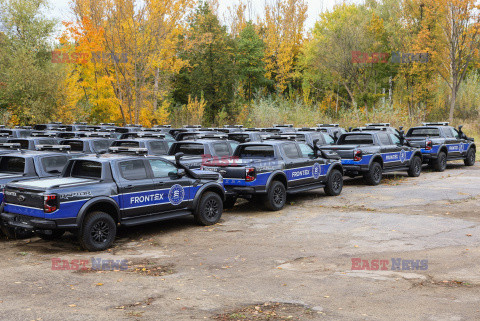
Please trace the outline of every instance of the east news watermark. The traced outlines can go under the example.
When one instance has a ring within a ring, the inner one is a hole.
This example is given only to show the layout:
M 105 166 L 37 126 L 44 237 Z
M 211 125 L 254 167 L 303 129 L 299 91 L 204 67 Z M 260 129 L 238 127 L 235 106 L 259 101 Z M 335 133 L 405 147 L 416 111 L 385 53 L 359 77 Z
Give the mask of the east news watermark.
M 358 258 L 352 258 L 351 261 L 352 265 L 350 270 L 358 270 L 377 271 L 381 270 L 402 271 L 409 271 L 418 270 L 423 271 L 428 270 L 428 260 L 426 259 L 417 260 L 397 258 L 385 259 L 371 259 L 373 260 Z
M 128 271 L 128 260 L 124 259 L 118 260 L 107 259 L 97 258 L 92 257 L 91 259 L 72 259 L 72 260 L 57 258 L 52 258 L 51 261 L 52 264 L 51 269 L 55 271 L 85 271 L 89 270 L 94 271 Z

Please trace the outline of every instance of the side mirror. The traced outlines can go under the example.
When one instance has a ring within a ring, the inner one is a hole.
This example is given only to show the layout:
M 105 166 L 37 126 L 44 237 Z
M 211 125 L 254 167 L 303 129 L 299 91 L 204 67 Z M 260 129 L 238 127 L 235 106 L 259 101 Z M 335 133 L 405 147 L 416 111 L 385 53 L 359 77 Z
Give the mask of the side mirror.
M 401 131 L 403 131 L 404 126 L 400 126 L 399 129 Z
M 184 155 L 184 153 L 176 153 L 175 156 L 175 161 L 178 166 L 180 164 L 180 160 Z
M 401 145 L 405 145 L 405 132 L 402 130 L 400 130 L 400 141 Z
M 318 153 L 319 149 L 318 146 L 319 139 L 314 139 L 313 142 L 314 158 L 318 158 Z
M 180 178 L 184 177 L 185 175 L 186 177 L 186 173 L 185 169 L 179 168 L 181 169 L 178 169 L 177 173 L 177 177 Z
M 348 132 L 351 132 L 353 128 L 354 127 L 349 127 L 348 130 Z
M 459 135 L 460 138 L 463 139 L 468 139 L 468 138 L 465 133 L 464 134 L 462 130 L 463 126 L 464 125 L 459 125 L 458 129 Z

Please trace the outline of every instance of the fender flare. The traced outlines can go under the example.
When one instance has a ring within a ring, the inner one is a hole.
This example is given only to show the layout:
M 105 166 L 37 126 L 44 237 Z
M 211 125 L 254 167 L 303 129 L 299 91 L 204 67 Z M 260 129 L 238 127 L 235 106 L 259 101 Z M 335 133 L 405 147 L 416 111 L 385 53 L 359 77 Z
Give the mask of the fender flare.
M 211 188 L 216 190 L 220 195 L 223 202 L 225 199 L 225 190 L 223 186 L 215 182 L 209 182 L 205 184 L 196 192 L 196 193 L 192 203 L 192 209 L 196 209 L 199 202 L 205 191 L 206 190 Z
M 473 148 L 476 152 L 476 146 L 474 142 L 472 142 L 467 150 L 467 154 L 469 150 Z
M 330 174 L 332 170 L 337 169 L 344 175 L 344 170 L 342 165 L 340 161 L 336 161 L 336 162 L 331 163 L 329 169 L 328 168 L 327 172 L 325 176 L 327 181 L 329 178 Z
M 268 190 L 273 181 L 276 177 L 280 176 L 285 179 L 286 184 L 285 188 L 288 189 L 288 180 L 286 175 L 283 171 L 279 170 L 275 170 L 275 171 L 271 173 L 269 177 L 265 186 L 265 191 L 269 191 Z
M 112 198 L 105 196 L 101 196 L 90 199 L 86 202 L 80 209 L 77 215 L 76 220 L 76 224 L 79 228 L 81 225 L 81 223 L 91 207 L 98 204 L 103 203 L 108 203 L 108 204 L 113 206 L 116 210 L 115 217 L 113 218 L 117 221 L 115 222 L 120 222 L 120 208 L 117 202 L 112 199 Z
M 444 151 L 447 157 L 448 157 L 448 148 L 445 144 L 441 144 L 439 148 L 436 156 L 438 157 L 439 153 L 443 151 Z
M 373 154 L 369 162 L 368 167 L 370 168 L 373 162 L 377 160 L 378 158 L 380 161 L 380 163 L 383 170 L 384 166 L 384 162 L 382 157 L 381 154 L 377 153 Z

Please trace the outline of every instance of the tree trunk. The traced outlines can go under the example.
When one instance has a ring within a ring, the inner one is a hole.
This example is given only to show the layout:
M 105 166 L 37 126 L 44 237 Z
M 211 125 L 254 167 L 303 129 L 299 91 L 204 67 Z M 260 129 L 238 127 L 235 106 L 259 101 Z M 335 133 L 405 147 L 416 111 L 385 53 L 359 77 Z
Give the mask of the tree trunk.
M 451 95 L 450 105 L 449 116 L 449 122 L 452 123 L 453 121 L 455 105 L 457 92 L 456 92 L 455 88 L 452 88 Z M 453 87 L 455 87 L 454 85 Z

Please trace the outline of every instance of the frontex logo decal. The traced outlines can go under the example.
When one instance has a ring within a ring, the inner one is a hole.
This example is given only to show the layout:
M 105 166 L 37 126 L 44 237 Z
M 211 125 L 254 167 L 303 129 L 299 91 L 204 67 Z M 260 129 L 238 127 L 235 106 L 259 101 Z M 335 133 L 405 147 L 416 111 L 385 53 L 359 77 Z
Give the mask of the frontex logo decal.
M 314 179 L 318 179 L 320 177 L 321 173 L 321 166 L 317 163 L 315 163 L 313 167 L 313 177 Z
M 400 160 L 403 164 L 405 162 L 407 157 L 406 152 L 403 148 L 400 153 Z
M 459 145 L 459 152 L 462 153 L 463 153 L 464 148 L 464 144 L 462 143 L 460 144 Z
M 185 194 L 184 188 L 180 185 L 178 184 L 176 184 L 172 186 L 169 192 L 168 197 L 171 204 L 176 206 L 183 202 Z

